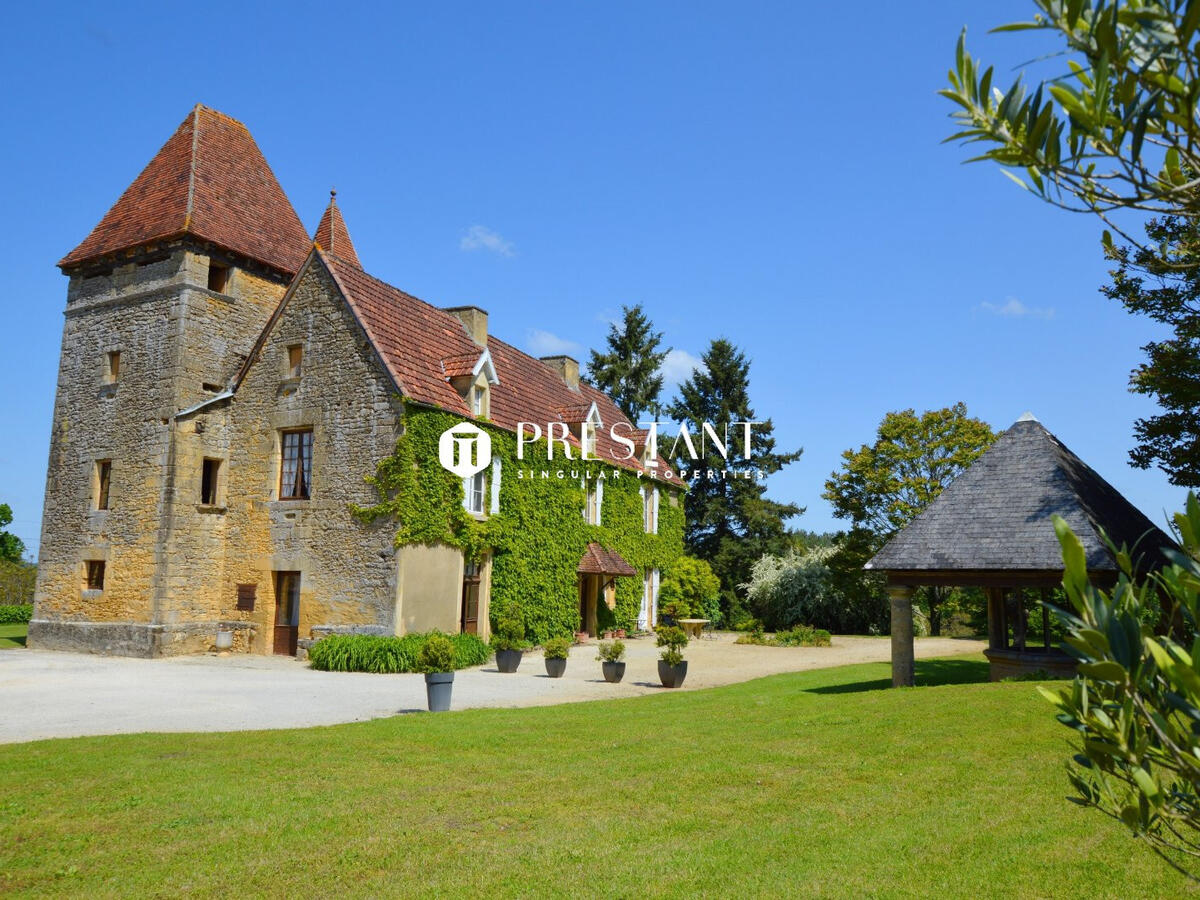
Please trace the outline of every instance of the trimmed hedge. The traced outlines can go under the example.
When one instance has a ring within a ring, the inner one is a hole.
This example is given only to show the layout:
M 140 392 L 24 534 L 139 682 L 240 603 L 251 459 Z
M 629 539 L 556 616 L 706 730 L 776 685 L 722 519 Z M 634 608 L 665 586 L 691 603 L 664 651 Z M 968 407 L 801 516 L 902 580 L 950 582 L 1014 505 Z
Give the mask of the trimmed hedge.
M 759 624 L 751 632 L 741 635 L 736 639 L 736 644 L 751 644 L 767 646 L 796 647 L 822 647 L 831 646 L 831 637 L 830 632 L 800 623 L 790 630 L 780 631 L 771 636 L 765 634 Z
M 385 674 L 419 672 L 418 656 L 431 634 L 413 633 L 402 637 L 367 635 L 331 635 L 316 642 L 309 648 L 309 660 L 312 668 L 324 671 L 363 672 Z M 487 644 L 472 633 L 445 635 L 454 647 L 454 668 L 459 669 L 483 664 L 490 657 L 491 651 Z
M 30 622 L 33 612 L 33 608 L 32 604 L 18 604 L 14 605 L 0 605 L 0 624 L 21 624 Z

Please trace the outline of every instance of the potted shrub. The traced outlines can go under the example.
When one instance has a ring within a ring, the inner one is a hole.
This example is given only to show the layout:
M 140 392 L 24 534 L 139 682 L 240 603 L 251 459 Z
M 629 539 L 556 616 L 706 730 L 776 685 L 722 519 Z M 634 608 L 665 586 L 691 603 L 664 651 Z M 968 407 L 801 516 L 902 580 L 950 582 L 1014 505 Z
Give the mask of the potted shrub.
M 564 674 L 571 643 L 571 639 L 566 637 L 550 638 L 543 645 L 543 654 L 547 675 L 552 678 L 560 678 Z
M 682 650 L 688 643 L 688 637 L 682 629 L 676 626 L 667 626 L 657 629 L 657 646 L 664 648 L 658 663 L 659 676 L 664 687 L 673 688 L 682 686 L 687 670 L 687 663 L 683 657 Z
M 497 668 L 502 673 L 515 673 L 519 667 L 525 647 L 525 627 L 518 611 L 511 611 L 497 622 L 496 633 L 493 637 L 492 644 L 496 656 Z
M 450 707 L 454 675 L 454 666 L 455 656 L 454 647 L 449 638 L 439 632 L 433 632 L 417 654 L 417 669 L 425 674 L 428 708 L 430 712 L 448 711 Z
M 625 651 L 625 646 L 623 642 L 616 640 L 609 642 L 601 642 L 598 647 L 599 651 L 597 659 L 602 661 L 602 669 L 605 680 L 610 683 L 619 683 L 622 679 L 625 672 L 626 665 L 624 661 Z

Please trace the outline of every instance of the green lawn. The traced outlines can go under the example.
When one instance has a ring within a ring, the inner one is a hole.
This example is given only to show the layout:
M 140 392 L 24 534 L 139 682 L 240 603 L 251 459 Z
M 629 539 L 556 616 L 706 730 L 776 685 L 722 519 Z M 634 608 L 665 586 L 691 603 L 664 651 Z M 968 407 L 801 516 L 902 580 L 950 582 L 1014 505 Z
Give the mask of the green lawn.
M 0 624 L 0 650 L 25 646 L 28 627 L 27 623 L 20 624 Z
M 1182 897 L 1187 883 L 1100 814 L 1066 803 L 1065 733 L 1031 683 L 963 683 L 891 692 L 885 665 L 872 664 L 775 677 L 722 689 L 544 708 L 413 715 L 359 724 L 297 731 L 93 738 L 0 747 L 0 894 L 385 895 L 830 896 Z M 980 681 L 987 671 L 979 657 L 917 663 L 923 683 Z

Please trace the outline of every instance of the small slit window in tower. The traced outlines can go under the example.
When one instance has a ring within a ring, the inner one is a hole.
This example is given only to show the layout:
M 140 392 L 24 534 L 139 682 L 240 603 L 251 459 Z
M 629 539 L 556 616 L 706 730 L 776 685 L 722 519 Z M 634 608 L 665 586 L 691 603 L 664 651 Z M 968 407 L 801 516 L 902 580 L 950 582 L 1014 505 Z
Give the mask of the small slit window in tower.
M 101 560 L 88 560 L 86 563 L 86 586 L 88 590 L 103 590 L 105 578 L 105 562 Z
M 104 367 L 104 381 L 107 383 L 114 383 L 119 379 L 121 364 L 121 355 L 120 351 L 110 351 L 106 353 Z
M 224 293 L 226 288 L 229 274 L 229 267 L 221 264 L 210 262 L 208 274 L 208 289 L 218 293 Z
M 221 464 L 221 459 L 206 458 L 203 462 L 201 490 L 201 504 L 206 505 L 218 505 L 218 498 L 219 476 Z
M 96 464 L 96 510 L 107 510 L 109 506 L 111 473 L 111 460 L 99 460 Z
M 288 378 L 298 378 L 302 375 L 303 357 L 303 346 L 298 344 L 288 346 L 287 350 Z

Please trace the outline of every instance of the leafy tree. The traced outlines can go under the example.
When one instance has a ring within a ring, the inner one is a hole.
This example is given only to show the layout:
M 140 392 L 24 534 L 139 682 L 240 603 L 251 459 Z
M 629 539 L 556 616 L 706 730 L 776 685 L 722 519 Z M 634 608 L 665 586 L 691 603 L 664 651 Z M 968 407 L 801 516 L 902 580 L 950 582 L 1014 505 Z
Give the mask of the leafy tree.
M 1194 0 L 1033 0 L 1038 13 L 1029 21 L 1000 26 L 997 31 L 1040 30 L 1053 35 L 1068 70 L 1058 64 L 1031 94 L 1022 83 L 1022 72 L 1005 92 L 993 86 L 994 71 L 965 52 L 965 32 L 960 36 L 949 88 L 940 92 L 959 106 L 953 115 L 960 130 L 950 138 L 965 144 L 984 144 L 983 152 L 973 158 L 997 161 L 1018 183 L 1042 199 L 1066 209 L 1096 213 L 1117 231 L 1108 214 L 1124 208 L 1196 216 L 1194 197 L 1200 170 L 1200 46 L 1197 42 L 1200 7 Z M 1023 170 L 1026 179 L 1012 174 L 1009 170 Z
M 32 604 L 34 596 L 37 574 L 37 565 L 26 562 L 15 562 L 0 558 L 0 605 Z
M 1148 359 L 1132 372 L 1130 386 L 1133 391 L 1154 397 L 1164 412 L 1136 421 L 1134 432 L 1139 445 L 1129 453 L 1134 465 L 1145 469 L 1156 463 L 1176 485 L 1200 487 L 1200 222 L 1179 215 L 1150 220 L 1146 226 L 1147 243 L 1155 249 L 1108 246 L 1107 255 L 1117 263 L 1110 285 L 1101 289 L 1108 298 L 1121 302 L 1129 312 L 1147 317 L 1172 329 L 1171 337 L 1143 346 Z
M 927 411 L 918 416 L 912 409 L 888 413 L 881 422 L 874 443 L 844 451 L 842 470 L 831 474 L 822 496 L 833 504 L 835 517 L 850 520 L 854 528 L 872 533 L 876 548 L 930 504 L 945 487 L 988 448 L 997 436 L 986 422 L 968 416 L 965 404 L 958 403 L 951 407 Z M 924 588 L 921 593 L 928 606 L 931 634 L 941 634 L 941 606 L 948 593 L 946 588 Z
M 708 618 L 713 625 L 719 624 L 721 619 L 720 600 L 721 583 L 706 561 L 686 556 L 678 558 L 663 575 L 659 593 L 660 608 L 673 618 Z
M 664 334 L 655 330 L 640 304 L 623 307 L 621 323 L 611 325 L 606 341 L 607 351 L 603 353 L 591 350 L 587 376 L 593 384 L 610 395 L 630 420 L 636 424 L 648 412 L 656 411 L 663 381 L 660 369 L 670 349 L 659 350 Z
M 690 481 L 685 497 L 686 526 L 684 543 L 690 555 L 706 560 L 721 581 L 721 605 L 725 621 L 736 622 L 741 605 L 740 585 L 748 580 L 752 563 L 765 553 L 782 553 L 790 543 L 783 520 L 803 512 L 799 506 L 767 499 L 764 479 L 800 457 L 801 452 L 777 453 L 770 418 L 753 427 L 750 459 L 746 460 L 739 429 L 731 423 L 757 421 L 749 398 L 749 363 L 744 354 L 726 339 L 716 339 L 702 357 L 703 366 L 679 387 L 679 394 L 666 411 L 669 416 L 688 427 L 699 459 L 691 459 L 683 442 L 676 439 L 671 461 L 682 472 L 700 471 L 700 476 Z M 721 456 L 713 441 L 699 441 L 704 421 L 719 429 L 730 424 L 727 458 Z
M 1070 633 L 1063 647 L 1079 661 L 1078 678 L 1064 690 L 1040 689 L 1059 709 L 1058 720 L 1076 732 L 1078 750 L 1069 767 L 1069 777 L 1078 795 L 1073 801 L 1115 818 L 1174 867 L 1196 879 L 1200 870 L 1200 646 L 1196 628 L 1200 617 L 1200 502 L 1190 492 L 1185 512 L 1174 517 L 1184 552 L 1171 551 L 1169 567 L 1148 577 L 1133 573 L 1128 553 L 1117 554 L 1122 571 L 1112 592 L 1102 591 L 1089 581 L 1084 548 L 1063 520 L 1056 517 L 1055 525 L 1063 552 L 1065 570 L 1063 583 L 1072 610 L 1055 609 L 1055 615 Z M 1169 634 L 1156 633 L 1152 623 L 1158 619 L 1160 598 L 1165 602 L 1163 621 L 1173 624 Z
M 19 537 L 5 530 L 13 521 L 13 514 L 9 505 L 0 503 L 0 559 L 12 562 L 20 562 L 25 551 L 25 546 Z

